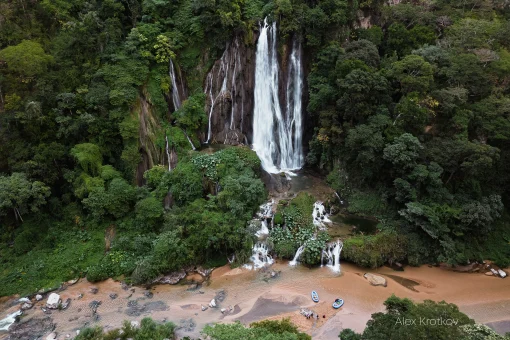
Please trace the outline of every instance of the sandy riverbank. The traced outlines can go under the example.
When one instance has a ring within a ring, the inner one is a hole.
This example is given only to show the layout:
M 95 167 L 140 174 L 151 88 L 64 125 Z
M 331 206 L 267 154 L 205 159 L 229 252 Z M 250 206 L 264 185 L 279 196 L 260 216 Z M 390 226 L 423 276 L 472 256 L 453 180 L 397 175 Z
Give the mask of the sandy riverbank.
M 63 300 L 72 299 L 69 309 L 64 311 L 53 311 L 51 315 L 44 314 L 40 308 L 45 304 L 45 299 L 26 312 L 21 321 L 51 317 L 56 326 L 59 339 L 65 339 L 66 334 L 75 335 L 77 330 L 85 325 L 91 326 L 99 325 L 109 329 L 119 327 L 123 320 L 140 320 L 147 315 L 157 320 L 170 320 L 183 327 L 177 333 L 181 336 L 199 337 L 201 328 L 209 323 L 240 321 L 247 324 L 264 319 L 277 319 L 288 317 L 303 330 L 312 335 L 314 339 L 336 339 L 342 328 L 351 328 L 361 332 L 372 313 L 384 310 L 383 301 L 392 294 L 418 301 L 429 299 L 456 303 L 460 309 L 478 322 L 491 324 L 500 332 L 507 331 L 510 318 L 510 280 L 486 276 L 482 274 L 456 273 L 433 267 L 406 268 L 405 272 L 397 272 L 385 267 L 372 271 L 388 278 L 388 287 L 373 287 L 363 277 L 364 269 L 348 264 L 342 264 L 342 274 L 336 277 L 327 267 L 310 269 L 300 266 L 291 269 L 286 263 L 275 263 L 273 269 L 282 273 L 277 279 L 268 279 L 265 273 L 225 267 L 215 269 L 207 285 L 190 292 L 185 285 L 159 285 L 151 289 L 152 297 L 145 296 L 146 290 L 140 287 L 134 287 L 124 290 L 120 283 L 109 280 L 94 285 L 99 289 L 97 295 L 90 292 L 91 284 L 84 279 L 60 293 Z M 220 303 L 218 308 L 201 311 L 201 305 L 207 305 L 222 289 L 226 295 L 224 301 Z M 300 308 L 309 308 L 326 317 L 318 320 L 308 320 L 299 314 Z M 13 298 L 0 300 L 1 318 L 19 307 L 8 307 Z M 345 306 L 338 310 L 332 308 L 331 303 L 337 296 L 345 299 Z M 318 291 L 322 302 L 314 304 L 309 297 L 311 289 Z M 94 300 L 102 302 L 97 309 L 98 317 L 94 316 L 89 305 Z M 232 312 L 224 316 L 219 309 L 232 306 Z M 411 280 L 413 285 L 403 286 L 401 278 Z M 118 294 L 115 299 L 110 298 L 109 294 Z

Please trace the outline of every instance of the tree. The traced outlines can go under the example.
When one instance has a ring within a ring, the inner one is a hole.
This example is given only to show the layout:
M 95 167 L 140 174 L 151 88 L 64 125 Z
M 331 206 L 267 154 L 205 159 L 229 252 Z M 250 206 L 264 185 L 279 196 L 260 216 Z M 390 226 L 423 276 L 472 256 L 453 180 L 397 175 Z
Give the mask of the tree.
M 361 39 L 349 42 L 345 46 L 345 59 L 357 59 L 363 61 L 367 65 L 375 68 L 378 67 L 380 59 L 379 54 L 377 47 L 370 41 Z
M 114 178 L 107 186 L 107 188 L 100 186 L 93 187 L 88 196 L 82 200 L 84 205 L 97 220 L 108 214 L 116 218 L 120 218 L 130 211 L 133 202 L 135 198 L 135 189 L 122 178 Z
M 193 131 L 205 125 L 207 118 L 204 108 L 205 106 L 205 94 L 201 93 L 199 94 L 193 95 L 183 102 L 182 106 L 173 114 L 175 117 L 177 124 L 186 130 L 190 130 Z
M 362 121 L 375 113 L 377 106 L 386 104 L 389 100 L 388 93 L 388 83 L 385 77 L 378 74 L 356 69 L 351 72 L 343 79 L 338 79 L 338 85 L 343 94 L 337 102 L 337 107 L 344 112 L 344 116 L 346 120 L 353 120 Z
M 278 321 L 264 321 L 251 324 L 249 329 L 238 322 L 229 324 L 217 324 L 213 326 L 207 325 L 202 332 L 213 340 L 229 340 L 240 339 L 275 340 L 279 339 L 286 340 L 308 340 L 312 338 L 305 333 L 299 332 L 296 327 L 287 320 Z
M 402 299 L 393 295 L 384 302 L 386 309 L 386 313 L 374 313 L 368 322 L 364 331 L 361 335 L 361 339 L 367 340 L 392 339 L 396 340 L 413 339 L 459 339 L 463 338 L 464 332 L 463 326 L 469 326 L 474 324 L 474 321 L 460 311 L 456 305 L 447 303 L 443 301 L 438 303 L 430 300 L 426 300 L 422 303 L 416 303 L 406 298 Z M 349 332 L 344 330 L 342 334 L 349 335 L 351 339 L 360 339 Z M 407 325 L 405 322 L 412 323 Z
M 414 167 L 419 156 L 419 152 L 423 149 L 423 147 L 417 138 L 412 135 L 408 133 L 405 133 L 398 137 L 390 144 L 385 147 L 383 151 L 383 158 L 388 161 L 394 165 L 396 169 L 406 169 Z
M 251 177 L 247 175 L 242 175 L 240 176 L 229 176 L 221 181 L 222 189 L 218 195 L 218 201 L 220 206 L 231 211 L 233 215 L 239 218 L 244 218 L 249 217 L 255 207 L 262 203 L 266 195 L 263 183 L 259 179 Z
M 22 215 L 31 212 L 38 212 L 40 207 L 46 203 L 46 199 L 50 196 L 50 188 L 38 181 L 30 181 L 24 173 L 14 173 L 9 176 L 0 176 L 0 216 L 6 216 L 8 211 L 12 211 L 16 219 L 23 221 Z
M 71 150 L 71 154 L 75 157 L 83 171 L 88 174 L 94 176 L 99 174 L 102 164 L 102 156 L 100 148 L 96 145 L 91 143 L 76 144 Z
M 415 92 L 424 93 L 428 91 L 434 79 L 433 78 L 434 71 L 431 65 L 420 56 L 416 55 L 408 55 L 401 60 L 392 64 L 392 74 L 396 79 L 399 82 L 402 93 L 406 93 Z
M 0 51 L 0 60 L 6 62 L 10 71 L 20 75 L 26 79 L 36 76 L 46 71 L 48 66 L 54 61 L 53 57 L 45 53 L 43 48 L 38 42 L 27 40 L 23 40 L 21 43 L 15 46 L 10 46 Z

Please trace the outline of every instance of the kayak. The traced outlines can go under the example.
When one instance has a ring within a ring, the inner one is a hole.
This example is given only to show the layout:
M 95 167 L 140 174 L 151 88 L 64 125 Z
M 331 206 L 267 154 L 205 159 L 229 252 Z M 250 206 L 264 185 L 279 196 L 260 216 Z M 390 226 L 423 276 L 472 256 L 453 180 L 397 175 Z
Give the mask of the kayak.
M 312 291 L 311 296 L 313 301 L 317 303 L 318 301 L 319 303 L 319 297 L 316 291 Z
M 336 299 L 333 304 L 333 308 L 337 309 L 343 306 L 344 302 L 344 300 L 342 299 Z

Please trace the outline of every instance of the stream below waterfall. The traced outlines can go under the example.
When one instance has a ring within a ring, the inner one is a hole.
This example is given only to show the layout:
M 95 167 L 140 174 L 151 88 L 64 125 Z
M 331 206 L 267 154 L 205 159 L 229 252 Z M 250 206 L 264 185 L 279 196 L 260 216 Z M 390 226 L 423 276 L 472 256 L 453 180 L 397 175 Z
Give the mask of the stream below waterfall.
M 481 274 L 457 273 L 430 266 L 410 267 L 398 273 L 387 267 L 383 267 L 370 271 L 386 278 L 388 282 L 387 287 L 371 286 L 363 276 L 366 270 L 348 263 L 342 263 L 342 275 L 336 275 L 327 267 L 308 268 L 303 266 L 290 267 L 287 261 L 276 261 L 269 270 L 250 270 L 226 266 L 215 269 L 210 278 L 199 289 L 189 290 L 188 284 L 152 286 L 152 298 L 146 297 L 146 290 L 141 287 L 126 290 L 122 289 L 121 284 L 110 279 L 93 285 L 99 289 L 96 294 L 89 293 L 92 284 L 83 279 L 60 293 L 62 300 L 73 299 L 68 310 L 54 310 L 51 315 L 44 314 L 40 307 L 44 305 L 46 298 L 39 302 L 22 316 L 24 321 L 49 317 L 56 325 L 56 331 L 63 340 L 67 334 L 75 335 L 77 330 L 87 324 L 91 326 L 99 325 L 110 329 L 121 326 L 123 320 L 139 321 L 144 317 L 150 316 L 157 321 L 167 320 L 175 322 L 178 326 L 177 335 L 181 338 L 187 336 L 195 338 L 200 336 L 200 331 L 206 324 L 214 322 L 232 322 L 238 320 L 245 324 L 264 319 L 280 319 L 286 316 L 302 330 L 312 335 L 314 339 L 327 340 L 338 339 L 338 334 L 343 327 L 362 331 L 371 314 L 385 310 L 382 302 L 393 294 L 402 297 L 408 297 L 418 301 L 426 299 L 456 303 L 461 310 L 480 323 L 496 323 L 504 325 L 510 318 L 510 299 L 501 299 L 507 295 L 508 281 Z M 0 302 L 1 319 L 17 310 L 12 303 L 20 297 L 13 297 Z M 301 308 L 308 308 L 326 317 L 314 322 L 303 317 L 299 312 Z M 221 291 L 225 299 L 217 307 L 201 311 L 201 305 L 206 305 Z M 89 305 L 93 300 L 102 302 L 97 309 L 97 321 L 93 317 Z M 344 306 L 336 311 L 331 304 L 337 297 L 345 300 Z M 310 298 L 311 290 L 316 290 L 321 298 L 317 305 Z M 232 306 L 232 312 L 223 314 L 220 310 Z M 140 306 L 139 312 L 134 313 L 133 305 Z M 109 298 L 109 294 L 119 294 L 116 299 Z M 413 281 L 413 287 L 407 287 L 407 282 Z M 0 332 L 0 339 L 7 334 Z M 271 270 L 277 274 L 272 278 Z

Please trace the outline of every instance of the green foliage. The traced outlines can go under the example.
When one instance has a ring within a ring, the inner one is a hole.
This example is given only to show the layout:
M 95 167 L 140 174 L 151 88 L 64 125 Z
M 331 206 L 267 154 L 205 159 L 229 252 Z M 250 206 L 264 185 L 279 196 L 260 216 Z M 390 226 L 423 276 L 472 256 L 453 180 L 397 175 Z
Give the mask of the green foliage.
M 60 286 L 61 282 L 83 276 L 91 266 L 95 265 L 101 258 L 104 251 L 104 230 L 83 230 L 46 219 L 38 218 L 34 219 L 26 219 L 22 229 L 15 241 L 14 250 L 7 247 L 0 248 L 1 264 L 0 276 L 4 279 L 0 291 L 0 295 L 5 296 L 18 293 L 26 295 L 41 290 Z M 29 238 L 29 234 L 34 236 Z
M 291 340 L 307 340 L 312 338 L 305 333 L 299 332 L 296 326 L 290 323 L 289 319 L 284 319 L 280 321 L 264 321 L 251 324 L 249 328 L 247 328 L 238 322 L 230 324 L 216 324 L 213 326 L 208 325 L 204 328 L 203 333 L 212 339 L 217 340 L 244 339 L 249 339 L 274 340 L 278 339 Z
M 44 185 L 44 183 L 37 181 L 29 181 L 24 173 L 14 173 L 9 176 L 0 176 L 0 216 L 5 215 L 11 211 L 16 219 L 22 219 L 22 215 L 23 215 L 29 212 L 35 213 L 39 211 L 39 208 L 45 204 L 47 198 L 50 194 L 50 188 Z
M 81 168 L 84 172 L 92 176 L 99 175 L 101 169 L 102 161 L 102 155 L 99 146 L 91 143 L 84 143 L 77 145 L 71 149 L 71 155 L 75 157 Z
M 188 99 L 184 101 L 182 105 L 173 115 L 175 116 L 177 124 L 187 130 L 195 130 L 205 125 L 207 118 L 204 108 L 205 106 L 205 94 L 201 93 L 189 97 Z
M 350 330 L 343 330 L 340 336 L 343 339 L 374 339 L 386 338 L 390 339 L 428 339 L 432 338 L 437 339 L 477 339 L 485 334 L 495 336 L 494 339 L 503 339 L 503 337 L 498 336 L 486 329 L 485 326 L 475 325 L 473 320 L 466 315 L 459 311 L 458 307 L 453 304 L 449 304 L 444 301 L 438 303 L 430 300 L 426 300 L 422 303 L 415 303 L 407 298 L 401 299 L 393 295 L 384 302 L 386 309 L 386 313 L 376 313 L 372 314 L 372 318 L 367 322 L 367 326 L 362 334 L 357 334 Z M 415 320 L 413 324 L 408 325 L 404 324 L 402 320 Z M 447 323 L 440 326 L 434 326 L 440 323 L 438 320 L 445 322 L 450 319 Z
M 203 196 L 202 177 L 198 169 L 194 164 L 185 162 L 179 162 L 176 168 L 171 172 L 166 174 L 163 181 L 164 181 L 167 187 L 169 187 L 173 197 L 178 205 L 183 205 Z
M 143 318 L 140 323 L 140 327 L 133 327 L 129 321 L 124 321 L 123 325 L 121 329 L 115 329 L 105 332 L 98 326 L 94 328 L 85 328 L 80 330 L 80 334 L 74 339 L 78 340 L 114 340 L 118 339 L 123 340 L 131 339 L 136 340 L 155 340 L 174 339 L 175 337 L 174 332 L 176 328 L 175 324 L 171 322 L 158 323 L 150 318 Z
M 363 267 L 374 268 L 381 266 L 385 263 L 389 263 L 400 262 L 406 259 L 407 255 L 407 238 L 394 232 L 385 231 L 374 235 L 360 235 L 346 239 L 344 243 L 341 255 L 345 259 Z
M 123 216 L 131 210 L 132 204 L 135 198 L 135 189 L 123 179 L 119 178 L 115 178 L 109 183 L 107 188 L 101 187 L 96 187 L 92 189 L 87 198 L 83 199 L 83 204 L 90 212 L 94 218 L 99 219 L 107 215 L 111 215 L 115 218 L 119 218 Z
M 218 195 L 218 202 L 220 207 L 231 211 L 233 215 L 240 218 L 249 216 L 254 206 L 261 204 L 264 200 L 266 196 L 265 188 L 260 180 L 246 175 L 242 175 L 238 177 L 228 176 L 221 181 L 222 185 L 222 190 Z
M 16 46 L 10 46 L 0 50 L 0 60 L 6 62 L 9 71 L 16 73 L 26 78 L 34 77 L 46 71 L 48 66 L 55 60 L 51 55 L 46 54 L 42 46 L 37 42 L 28 40 L 24 40 Z

